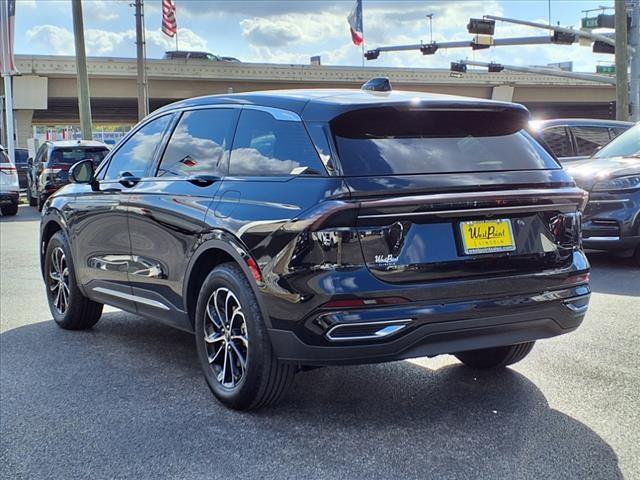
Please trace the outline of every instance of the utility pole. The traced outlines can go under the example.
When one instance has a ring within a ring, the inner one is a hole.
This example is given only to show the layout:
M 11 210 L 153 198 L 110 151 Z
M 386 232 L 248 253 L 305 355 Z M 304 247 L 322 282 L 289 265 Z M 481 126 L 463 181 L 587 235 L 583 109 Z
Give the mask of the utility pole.
M 628 0 L 627 5 L 631 10 L 631 27 L 628 32 L 629 45 L 634 48 L 630 63 L 631 67 L 630 72 L 630 91 L 631 115 L 631 120 L 635 122 L 640 121 L 640 0 Z
M 629 117 L 629 87 L 627 39 L 627 25 L 626 4 L 626 0 L 615 0 L 615 54 L 616 76 L 616 119 L 626 121 Z
M 74 34 L 77 72 L 77 79 L 78 99 L 80 123 L 82 134 L 82 138 L 86 140 L 92 140 L 92 123 L 89 87 L 86 56 L 84 36 L 84 31 L 81 0 L 72 0 L 72 10 Z
M 148 115 L 149 111 L 148 92 L 146 69 L 146 62 L 144 22 L 144 5 L 143 0 L 135 0 L 136 34 L 137 60 L 137 77 L 138 99 L 138 119 L 141 120 Z

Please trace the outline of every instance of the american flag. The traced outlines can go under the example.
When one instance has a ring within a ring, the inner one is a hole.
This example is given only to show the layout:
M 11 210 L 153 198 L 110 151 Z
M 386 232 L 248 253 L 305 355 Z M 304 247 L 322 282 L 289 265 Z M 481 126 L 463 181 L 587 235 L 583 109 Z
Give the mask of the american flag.
M 4 76 L 17 74 L 18 72 L 16 68 L 13 53 L 14 24 L 15 12 L 15 0 L 0 0 L 0 74 Z
M 162 5 L 163 16 L 162 23 L 162 32 L 166 35 L 170 37 L 174 37 L 177 33 L 176 8 L 174 0 L 163 0 Z

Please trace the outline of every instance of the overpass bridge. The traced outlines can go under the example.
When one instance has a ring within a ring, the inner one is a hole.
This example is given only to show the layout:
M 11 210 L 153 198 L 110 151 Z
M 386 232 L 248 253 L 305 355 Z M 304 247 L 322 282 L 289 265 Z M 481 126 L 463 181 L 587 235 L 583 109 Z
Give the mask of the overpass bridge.
M 534 117 L 543 118 L 562 116 L 608 118 L 608 102 L 615 100 L 615 87 L 587 81 L 533 74 L 509 72 L 489 73 L 482 71 L 469 71 L 460 78 L 452 78 L 446 69 L 332 66 L 217 62 L 190 60 L 158 60 L 148 59 L 147 64 L 150 104 L 152 110 L 173 101 L 199 95 L 257 90 L 300 88 L 357 88 L 368 79 L 378 76 L 388 76 L 396 89 L 402 89 L 513 101 L 527 105 Z M 33 133 L 32 125 L 71 125 L 79 123 L 78 114 L 75 57 L 16 55 L 16 64 L 22 76 L 14 77 L 14 107 L 16 111 L 18 146 L 24 146 Z M 134 124 L 137 119 L 137 93 L 136 60 L 131 58 L 90 57 L 88 63 L 93 122 L 99 124 Z

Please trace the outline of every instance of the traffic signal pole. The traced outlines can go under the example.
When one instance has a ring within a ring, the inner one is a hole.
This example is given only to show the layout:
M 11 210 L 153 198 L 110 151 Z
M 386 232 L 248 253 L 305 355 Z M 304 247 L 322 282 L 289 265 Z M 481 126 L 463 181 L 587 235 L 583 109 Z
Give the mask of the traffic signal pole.
M 536 67 L 530 67 L 499 64 L 493 64 L 485 62 L 466 60 L 461 60 L 457 63 L 488 68 L 489 66 L 494 65 L 501 67 L 505 70 L 517 72 L 539 74 L 562 77 L 608 84 L 613 85 L 617 84 L 615 78 L 605 76 L 589 74 L 585 73 L 569 72 L 556 69 Z
M 627 36 L 627 25 L 626 4 L 626 0 L 615 0 L 615 49 L 616 81 L 616 119 L 625 121 L 629 119 L 629 84 L 628 65 Z

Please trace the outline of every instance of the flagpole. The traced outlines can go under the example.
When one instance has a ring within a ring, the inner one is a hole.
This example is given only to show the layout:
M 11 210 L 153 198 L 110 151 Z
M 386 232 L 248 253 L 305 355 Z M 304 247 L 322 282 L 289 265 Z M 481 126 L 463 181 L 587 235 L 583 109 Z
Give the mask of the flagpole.
M 361 56 L 362 68 L 364 68 L 365 58 L 364 59 L 365 47 L 364 26 L 364 3 L 362 0 L 361 4 L 361 8 L 362 32 L 362 36 L 363 40 L 361 44 Z

